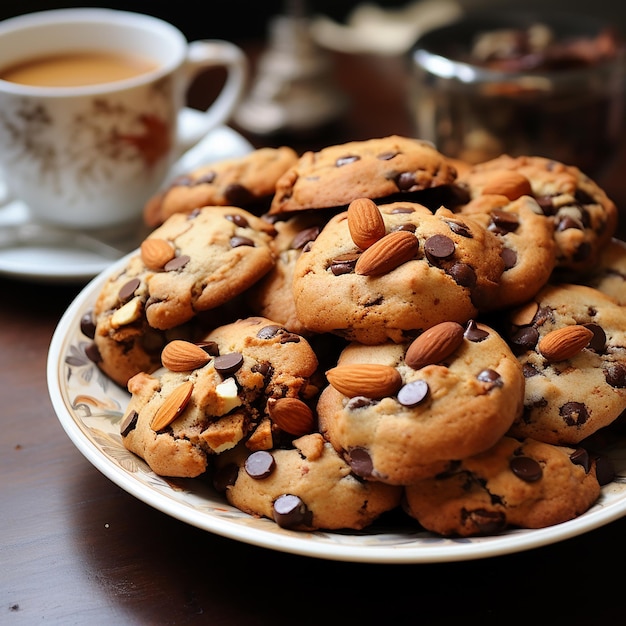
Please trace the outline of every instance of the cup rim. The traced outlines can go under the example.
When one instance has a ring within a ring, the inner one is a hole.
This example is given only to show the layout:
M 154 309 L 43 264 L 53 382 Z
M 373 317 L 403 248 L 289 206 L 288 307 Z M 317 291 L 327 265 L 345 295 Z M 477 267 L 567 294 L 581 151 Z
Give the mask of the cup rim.
M 174 25 L 157 17 L 141 13 L 123 10 L 104 8 L 63 8 L 38 11 L 12 17 L 0 21 L 0 39 L 6 34 L 21 30 L 50 26 L 59 26 L 70 23 L 81 23 L 115 25 L 120 24 L 157 32 L 163 37 L 167 37 L 174 44 L 172 52 L 168 59 L 157 67 L 133 77 L 105 83 L 77 86 L 42 86 L 26 85 L 0 79 L 0 86 L 3 92 L 16 95 L 50 97 L 81 96 L 114 92 L 147 84 L 169 74 L 184 62 L 188 42 L 183 33 Z

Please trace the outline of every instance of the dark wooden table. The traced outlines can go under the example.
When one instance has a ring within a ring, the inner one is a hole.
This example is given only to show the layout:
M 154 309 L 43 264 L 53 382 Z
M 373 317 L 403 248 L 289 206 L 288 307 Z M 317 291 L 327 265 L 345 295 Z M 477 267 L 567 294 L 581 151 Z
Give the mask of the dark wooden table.
M 57 322 L 82 286 L 24 282 L 0 277 L 0 567 L 0 624 L 116 625 L 121 624 L 301 625 L 326 623 L 443 624 L 623 624 L 626 618 L 622 564 L 626 548 L 626 519 L 551 546 L 500 557 L 455 563 L 395 565 L 345 563 L 297 556 L 244 544 L 206 532 L 166 516 L 123 491 L 94 468 L 71 443 L 57 420 L 49 400 L 45 372 L 48 346 Z M 403 68 L 396 60 L 359 58 L 337 55 L 335 69 L 343 87 L 351 97 L 351 107 L 341 125 L 330 134 L 296 139 L 301 145 L 410 132 L 410 124 L 402 102 Z M 626 206 L 626 183 L 619 178 L 619 162 L 613 175 L 606 178 L 606 188 L 621 206 Z

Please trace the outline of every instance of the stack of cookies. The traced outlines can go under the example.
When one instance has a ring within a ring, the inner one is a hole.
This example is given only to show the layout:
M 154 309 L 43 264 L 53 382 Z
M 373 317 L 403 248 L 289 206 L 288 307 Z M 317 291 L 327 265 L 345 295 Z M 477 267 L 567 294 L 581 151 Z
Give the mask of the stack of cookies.
M 494 534 L 510 528 L 538 528 L 564 522 L 584 513 L 602 497 L 602 486 L 614 478 L 605 447 L 618 436 L 626 405 L 626 244 L 615 238 L 618 210 L 602 189 L 577 168 L 540 157 L 501 157 L 473 167 L 447 158 L 428 143 L 407 137 L 391 136 L 336 145 L 298 155 L 288 147 L 258 149 L 242 158 L 210 164 L 175 180 L 146 205 L 145 223 L 153 229 L 134 256 L 103 287 L 85 330 L 94 341 L 90 353 L 103 372 L 132 395 L 120 429 L 123 444 L 163 477 L 208 478 L 231 505 L 294 530 L 364 529 L 392 510 L 424 529 L 449 537 Z

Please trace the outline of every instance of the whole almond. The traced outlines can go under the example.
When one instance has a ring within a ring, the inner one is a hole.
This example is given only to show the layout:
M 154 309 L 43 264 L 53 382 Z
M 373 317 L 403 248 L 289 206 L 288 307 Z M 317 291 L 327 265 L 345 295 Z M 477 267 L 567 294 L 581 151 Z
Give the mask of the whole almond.
M 412 233 L 407 231 L 395 231 L 385 235 L 361 254 L 355 266 L 356 274 L 368 276 L 378 276 L 386 274 L 416 256 L 419 246 L 418 238 Z
M 366 198 L 358 198 L 351 202 L 347 211 L 347 218 L 349 230 L 353 241 L 359 248 L 363 250 L 367 249 L 386 234 L 386 226 L 382 215 L 376 203 L 370 199 Z
M 175 250 L 171 243 L 163 239 L 154 237 L 145 239 L 141 244 L 140 249 L 141 259 L 148 269 L 155 270 L 162 270 L 166 263 L 172 260 L 175 256 Z
M 309 406 L 299 399 L 286 397 L 288 398 L 270 398 L 267 403 L 268 413 L 275 424 L 282 430 L 292 435 L 301 436 L 314 431 L 315 427 L 315 418 L 313 413 Z
M 380 364 L 352 364 L 350 365 L 339 365 L 327 371 L 326 376 L 331 386 L 344 395 L 349 397 L 362 396 L 375 399 L 395 395 L 402 385 L 402 379 L 398 371 L 393 367 Z
M 565 360 L 571 358 L 583 350 L 589 343 L 593 337 L 593 331 L 582 325 L 572 325 L 554 330 L 545 335 L 539 342 L 538 347 L 539 352 L 549 361 L 554 362 Z
M 153 431 L 157 432 L 165 428 L 175 420 L 183 411 L 187 405 L 191 396 L 193 389 L 193 383 L 190 381 L 185 381 L 173 390 L 166 398 L 155 414 L 151 423 L 151 427 Z
M 527 178 L 518 172 L 506 170 L 500 170 L 489 174 L 489 178 L 482 191 L 483 195 L 493 194 L 502 195 L 513 201 L 524 195 L 531 195 L 533 194 L 530 182 Z
M 419 369 L 427 365 L 439 363 L 455 352 L 463 342 L 464 334 L 464 329 L 461 324 L 451 321 L 446 321 L 429 328 L 416 338 L 409 346 L 405 355 L 405 363 L 413 369 Z
M 203 366 L 212 358 L 203 348 L 196 344 L 182 340 L 172 340 L 164 348 L 161 354 L 161 361 L 163 366 L 174 372 L 178 372 L 189 371 Z

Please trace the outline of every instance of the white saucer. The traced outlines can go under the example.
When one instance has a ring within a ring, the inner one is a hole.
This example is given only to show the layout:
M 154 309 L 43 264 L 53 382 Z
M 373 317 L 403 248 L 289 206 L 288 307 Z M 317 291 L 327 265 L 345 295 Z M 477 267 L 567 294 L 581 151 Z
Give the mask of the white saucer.
M 21 201 L 13 201 L 0 208 L 0 275 L 38 282 L 77 283 L 86 282 L 104 270 L 116 260 L 137 247 L 146 234 L 143 224 L 138 224 L 120 236 L 119 232 L 99 233 L 97 237 L 80 233 L 78 234 L 33 223 L 27 207 Z M 168 179 L 192 169 L 204 163 L 242 156 L 253 150 L 252 145 L 240 135 L 229 127 L 222 126 L 209 133 L 202 141 L 188 152 L 175 164 Z

